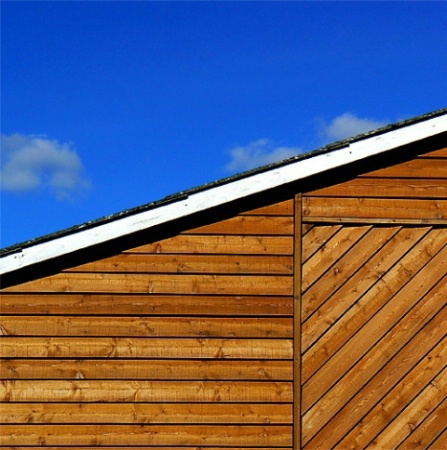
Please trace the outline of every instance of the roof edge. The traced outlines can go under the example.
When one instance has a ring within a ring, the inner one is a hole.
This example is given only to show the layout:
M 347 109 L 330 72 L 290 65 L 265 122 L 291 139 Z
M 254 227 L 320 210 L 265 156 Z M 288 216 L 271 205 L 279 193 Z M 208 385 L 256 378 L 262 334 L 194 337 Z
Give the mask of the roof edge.
M 215 207 L 256 194 L 296 181 L 403 146 L 447 131 L 447 108 L 391 125 L 329 145 L 317 150 L 212 183 L 167 197 L 159 201 L 135 208 L 53 234 L 49 236 L 4 249 L 0 257 L 1 265 L 0 274 L 7 274 L 70 253 L 94 246 L 105 242 L 141 231 Z

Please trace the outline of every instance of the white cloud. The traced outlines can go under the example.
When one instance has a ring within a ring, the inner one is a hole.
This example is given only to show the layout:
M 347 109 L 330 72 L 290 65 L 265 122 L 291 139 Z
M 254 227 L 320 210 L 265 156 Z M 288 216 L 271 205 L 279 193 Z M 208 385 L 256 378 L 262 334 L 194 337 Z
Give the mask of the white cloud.
M 341 140 L 385 126 L 388 123 L 385 121 L 381 121 L 369 118 L 361 118 L 348 112 L 334 118 L 329 124 L 322 124 L 321 131 L 322 135 L 329 141 Z
M 71 192 L 81 189 L 89 188 L 90 184 L 84 176 L 82 163 L 78 155 L 71 145 L 66 143 L 61 144 L 56 140 L 52 140 L 45 136 L 25 135 L 20 134 L 6 135 L 1 134 L 1 190 L 19 193 L 33 191 L 42 187 L 50 189 L 58 199 L 68 198 Z
M 231 160 L 225 167 L 227 171 L 231 172 L 248 170 L 257 167 L 276 162 L 295 156 L 302 152 L 302 149 L 295 147 L 288 147 L 275 145 L 275 143 L 268 139 L 258 139 L 260 140 L 250 142 L 248 145 L 235 147 L 229 150 Z

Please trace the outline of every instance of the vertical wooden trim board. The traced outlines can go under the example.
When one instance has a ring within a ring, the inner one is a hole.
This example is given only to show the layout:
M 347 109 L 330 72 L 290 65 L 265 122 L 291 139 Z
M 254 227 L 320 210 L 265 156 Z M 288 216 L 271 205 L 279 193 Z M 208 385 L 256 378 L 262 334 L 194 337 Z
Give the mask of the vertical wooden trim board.
M 301 284 L 302 250 L 302 194 L 295 195 L 295 215 L 294 222 L 295 226 L 294 237 L 294 305 L 293 309 L 294 325 L 293 339 L 294 345 L 293 391 L 293 449 L 298 450 L 301 448 Z

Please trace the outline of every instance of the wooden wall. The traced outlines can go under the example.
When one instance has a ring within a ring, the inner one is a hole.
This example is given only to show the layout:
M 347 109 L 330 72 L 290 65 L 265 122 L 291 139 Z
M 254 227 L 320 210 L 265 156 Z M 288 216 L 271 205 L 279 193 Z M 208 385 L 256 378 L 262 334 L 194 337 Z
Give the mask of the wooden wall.
M 366 173 L 352 180 L 303 195 L 302 219 L 303 223 L 301 302 L 301 448 L 306 449 L 402 449 L 411 448 L 440 450 L 447 448 L 447 165 L 447 149 L 425 154 L 409 162 Z
M 1 298 L 2 355 L 0 397 L 1 445 L 5 447 L 72 445 L 78 447 L 105 446 L 183 448 L 292 448 L 293 354 L 293 204 L 291 200 L 252 211 L 224 221 L 187 231 L 177 236 L 132 249 L 116 256 L 75 267 L 62 273 L 6 289 Z
M 73 447 L 234 450 L 239 449 L 362 449 L 447 448 L 446 422 L 447 410 L 447 148 L 423 154 L 418 157 L 383 169 L 365 170 L 353 179 L 319 189 L 310 189 L 292 199 L 254 210 L 118 254 L 3 290 L 1 300 L 0 436 L 2 448 Z

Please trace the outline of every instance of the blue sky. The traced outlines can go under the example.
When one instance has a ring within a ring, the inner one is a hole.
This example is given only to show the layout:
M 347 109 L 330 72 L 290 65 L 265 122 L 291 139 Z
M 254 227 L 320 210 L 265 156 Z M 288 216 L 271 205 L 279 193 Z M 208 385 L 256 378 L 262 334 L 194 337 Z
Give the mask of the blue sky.
M 153 2 L 3 1 L 1 6 L 2 36 L 1 99 L 2 115 L 1 248 L 120 211 L 263 164 L 282 159 L 376 127 L 447 106 L 447 2 Z

